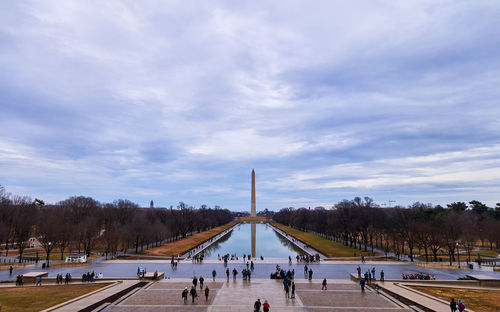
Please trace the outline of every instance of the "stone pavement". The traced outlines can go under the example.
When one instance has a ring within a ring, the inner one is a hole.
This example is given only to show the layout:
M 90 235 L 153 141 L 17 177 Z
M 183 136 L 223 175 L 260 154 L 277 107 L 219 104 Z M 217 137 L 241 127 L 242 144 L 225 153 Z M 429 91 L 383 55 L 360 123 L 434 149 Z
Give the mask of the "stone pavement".
M 261 279 L 254 279 L 250 282 L 239 279 L 219 279 L 214 283 L 210 280 L 205 283 L 210 289 L 210 297 L 206 302 L 204 292 L 197 289 L 199 296 L 193 304 L 190 299 L 184 304 L 180 293 L 186 287 L 191 285 L 191 279 L 180 279 L 162 280 L 135 293 L 125 300 L 115 305 L 110 306 L 108 312 L 132 312 L 139 311 L 156 312 L 161 311 L 165 312 L 174 311 L 252 311 L 254 303 L 258 297 L 262 303 L 267 299 L 271 307 L 270 311 L 312 311 L 323 312 L 332 311 L 361 312 L 368 311 L 391 312 L 411 312 L 409 308 L 400 303 L 391 300 L 386 297 L 368 289 L 365 293 L 361 293 L 358 285 L 348 280 L 329 280 L 328 290 L 321 291 L 321 280 L 306 281 L 302 280 L 296 280 L 296 299 L 286 299 L 281 280 Z

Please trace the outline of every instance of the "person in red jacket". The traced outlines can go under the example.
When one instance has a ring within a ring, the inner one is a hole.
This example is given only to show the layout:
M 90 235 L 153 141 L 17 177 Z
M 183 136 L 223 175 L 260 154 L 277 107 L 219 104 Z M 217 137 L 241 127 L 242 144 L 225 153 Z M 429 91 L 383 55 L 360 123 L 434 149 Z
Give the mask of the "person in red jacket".
M 263 311 L 265 312 L 269 312 L 270 305 L 269 304 L 267 300 L 266 299 L 263 305 Z

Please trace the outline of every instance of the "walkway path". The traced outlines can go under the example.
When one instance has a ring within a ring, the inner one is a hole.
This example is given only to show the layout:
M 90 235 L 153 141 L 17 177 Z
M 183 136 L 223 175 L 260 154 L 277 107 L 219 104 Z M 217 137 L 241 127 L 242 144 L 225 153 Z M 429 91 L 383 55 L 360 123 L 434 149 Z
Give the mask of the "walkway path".
M 368 290 L 364 293 L 361 292 L 358 285 L 348 280 L 329 280 L 328 290 L 321 290 L 321 280 L 305 281 L 296 281 L 296 299 L 286 299 L 281 280 L 259 279 L 254 279 L 250 282 L 239 279 L 231 279 L 218 279 L 215 283 L 210 280 L 205 283 L 210 289 L 210 295 L 207 301 L 198 287 L 199 296 L 193 304 L 190 298 L 185 304 L 180 295 L 183 288 L 191 286 L 191 279 L 183 279 L 163 280 L 156 283 L 152 286 L 141 290 L 120 303 L 109 307 L 109 312 L 126 312 L 145 311 L 152 312 L 161 311 L 165 312 L 172 311 L 251 311 L 256 300 L 260 299 L 262 303 L 267 299 L 271 307 L 272 312 L 284 311 L 308 311 L 319 312 L 336 311 L 363 312 L 368 311 L 391 312 L 408 312 L 412 311 L 407 307 L 373 291 Z

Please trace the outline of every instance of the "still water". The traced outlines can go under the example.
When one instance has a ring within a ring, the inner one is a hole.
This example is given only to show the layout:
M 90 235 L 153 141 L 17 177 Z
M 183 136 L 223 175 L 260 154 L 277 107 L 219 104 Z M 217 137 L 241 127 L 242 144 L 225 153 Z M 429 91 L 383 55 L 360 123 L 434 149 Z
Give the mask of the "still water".
M 262 256 L 265 258 L 288 258 L 289 255 L 293 258 L 298 254 L 303 254 L 300 249 L 276 232 L 271 227 L 266 224 L 249 224 L 245 223 L 237 226 L 230 232 L 205 250 L 205 258 L 212 259 L 217 259 L 218 255 L 231 254 L 235 254 L 239 257 L 243 257 L 244 254 L 248 255 L 253 254 L 258 258 Z M 252 243 L 252 237 L 256 238 Z M 254 243 L 254 248 L 251 247 Z

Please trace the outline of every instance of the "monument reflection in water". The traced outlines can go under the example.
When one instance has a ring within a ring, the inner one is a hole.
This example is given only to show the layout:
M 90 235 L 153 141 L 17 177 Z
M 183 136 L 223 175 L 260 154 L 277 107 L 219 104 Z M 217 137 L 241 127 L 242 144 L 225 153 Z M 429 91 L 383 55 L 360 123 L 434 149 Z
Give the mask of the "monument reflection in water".
M 234 230 L 227 234 L 218 241 L 205 250 L 205 258 L 212 259 L 217 259 L 218 255 L 222 256 L 226 254 L 234 254 L 241 258 L 244 255 L 252 255 L 252 257 L 277 258 L 288 258 L 288 256 L 296 257 L 294 255 L 303 253 L 300 249 L 276 232 L 271 227 L 266 224 L 257 223 L 244 223 L 235 227 Z
M 256 242 L 256 225 L 255 223 L 251 223 L 251 244 L 252 254 L 251 252 L 252 258 L 255 258 Z

